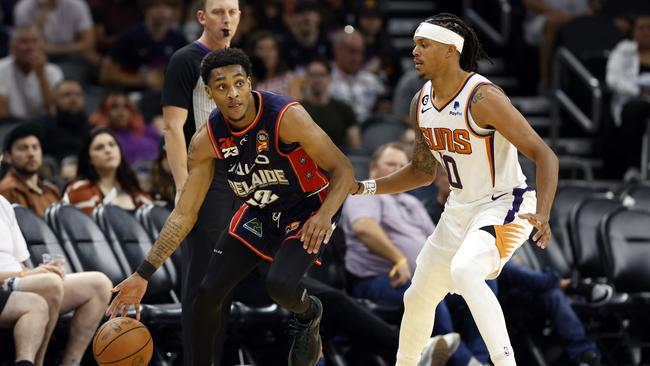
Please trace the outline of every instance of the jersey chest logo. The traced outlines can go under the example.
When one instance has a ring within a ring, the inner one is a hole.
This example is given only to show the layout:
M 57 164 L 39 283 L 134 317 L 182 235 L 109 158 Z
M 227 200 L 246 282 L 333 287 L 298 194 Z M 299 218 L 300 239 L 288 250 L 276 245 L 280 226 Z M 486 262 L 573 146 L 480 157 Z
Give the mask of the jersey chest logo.
M 435 128 L 421 127 L 420 129 L 430 150 L 437 151 L 445 150 L 451 152 L 461 154 L 471 154 L 472 150 L 469 132 L 465 129 L 459 129 L 451 130 L 447 128 Z

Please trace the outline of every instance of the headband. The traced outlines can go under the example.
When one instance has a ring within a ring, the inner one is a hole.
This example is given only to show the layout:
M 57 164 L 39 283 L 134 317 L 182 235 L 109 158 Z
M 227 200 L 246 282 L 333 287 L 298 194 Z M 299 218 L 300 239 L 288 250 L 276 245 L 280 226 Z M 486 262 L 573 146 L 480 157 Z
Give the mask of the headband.
M 446 44 L 454 45 L 458 52 L 462 53 L 464 42 L 464 38 L 452 31 L 443 27 L 433 24 L 426 22 L 422 22 L 416 30 L 414 36 L 415 37 L 421 37 L 433 40 L 441 43 Z

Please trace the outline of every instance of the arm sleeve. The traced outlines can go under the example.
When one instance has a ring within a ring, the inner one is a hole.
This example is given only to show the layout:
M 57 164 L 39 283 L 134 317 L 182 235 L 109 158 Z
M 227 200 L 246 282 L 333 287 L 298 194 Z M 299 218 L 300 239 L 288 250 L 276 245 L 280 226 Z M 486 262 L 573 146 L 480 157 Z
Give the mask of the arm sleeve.
M 162 97 L 161 101 L 163 106 L 175 106 L 189 110 L 192 100 L 192 95 L 194 87 L 198 79 L 199 74 L 198 65 L 194 65 L 188 57 L 184 53 L 176 52 L 172 57 L 167 68 L 162 93 Z

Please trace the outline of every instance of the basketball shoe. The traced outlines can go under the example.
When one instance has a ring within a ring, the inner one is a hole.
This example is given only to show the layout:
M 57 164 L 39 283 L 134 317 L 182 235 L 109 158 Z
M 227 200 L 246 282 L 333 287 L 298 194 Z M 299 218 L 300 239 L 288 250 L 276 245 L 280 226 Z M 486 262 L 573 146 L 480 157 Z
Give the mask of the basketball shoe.
M 315 309 L 315 316 L 311 321 L 304 323 L 299 320 L 294 316 L 290 321 L 290 334 L 294 336 L 293 342 L 289 353 L 288 366 L 312 366 L 316 365 L 321 356 L 322 350 L 322 343 L 319 331 L 320 323 L 323 311 L 322 305 L 319 299 L 314 296 L 310 296 L 312 302 Z

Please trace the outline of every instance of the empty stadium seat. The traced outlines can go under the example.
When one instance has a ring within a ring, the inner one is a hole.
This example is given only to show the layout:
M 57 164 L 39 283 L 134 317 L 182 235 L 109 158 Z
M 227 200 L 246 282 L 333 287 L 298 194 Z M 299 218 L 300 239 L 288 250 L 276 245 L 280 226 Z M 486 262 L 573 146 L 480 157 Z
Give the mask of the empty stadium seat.
M 77 271 L 98 271 L 107 275 L 115 285 L 122 281 L 127 276 L 127 272 L 117 259 L 103 233 L 93 220 L 76 207 L 69 205 L 56 204 L 48 208 L 45 213 L 45 218 L 49 225 L 59 237 L 60 242 L 67 253 L 76 253 L 80 266 Z
M 570 266 L 574 266 L 573 252 L 571 248 L 571 236 L 569 230 L 568 224 L 571 211 L 575 205 L 584 200 L 599 194 L 604 194 L 609 191 L 609 185 L 585 181 L 573 181 L 565 183 L 559 185 L 557 191 L 551 214 L 551 227 L 558 242 L 561 247 L 565 257 Z
M 627 292 L 633 295 L 640 295 L 650 293 L 650 211 L 622 208 L 612 213 L 602 220 L 600 227 L 601 243 L 605 257 L 608 277 L 616 287 L 618 291 Z
M 377 122 L 370 121 L 365 124 L 362 129 L 362 146 L 367 152 L 371 154 L 380 146 L 385 143 L 397 141 L 407 127 L 406 125 L 397 121 L 378 120 Z
M 646 210 L 650 210 L 650 186 L 646 185 L 637 185 L 632 187 L 627 190 L 622 194 L 623 198 L 629 197 L 633 200 L 631 202 L 635 208 Z
M 145 205 L 138 208 L 135 213 L 135 217 L 149 235 L 153 243 L 155 241 L 163 227 L 165 222 L 170 214 L 168 209 L 151 204 Z M 181 249 L 174 252 L 171 257 L 172 262 L 177 273 L 181 273 L 182 270 Z
M 609 214 L 623 207 L 621 202 L 605 197 L 599 197 L 597 198 L 588 198 L 574 206 L 571 213 L 569 223 L 572 247 L 574 255 L 574 263 L 576 268 L 580 273 L 582 277 L 591 278 L 602 278 L 607 276 L 603 261 L 605 259 L 598 243 L 599 235 L 598 236 L 600 222 Z
M 32 266 L 37 266 L 42 263 L 42 255 L 46 253 L 53 254 L 61 254 L 66 258 L 65 269 L 68 273 L 81 270 L 81 266 L 74 252 L 69 256 L 63 249 L 54 233 L 44 220 L 39 217 L 31 210 L 25 207 L 18 205 L 13 205 L 18 225 L 25 239 L 31 257 L 30 259 Z
M 129 274 L 135 271 L 152 247 L 152 243 L 149 236 L 135 218 L 129 213 L 117 206 L 111 205 L 97 206 L 93 213 L 93 217 L 106 236 L 113 250 L 117 254 L 118 258 L 122 257 L 126 260 Z M 166 262 L 149 280 L 146 299 L 164 303 L 171 302 L 177 303 L 178 299 L 173 289 L 178 279 L 176 271 L 170 263 Z

